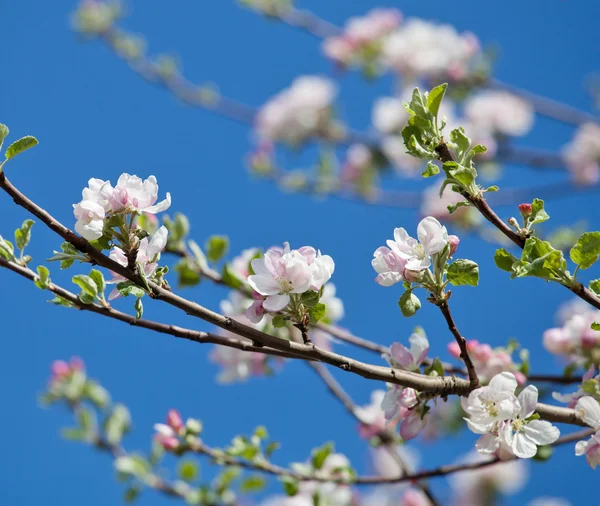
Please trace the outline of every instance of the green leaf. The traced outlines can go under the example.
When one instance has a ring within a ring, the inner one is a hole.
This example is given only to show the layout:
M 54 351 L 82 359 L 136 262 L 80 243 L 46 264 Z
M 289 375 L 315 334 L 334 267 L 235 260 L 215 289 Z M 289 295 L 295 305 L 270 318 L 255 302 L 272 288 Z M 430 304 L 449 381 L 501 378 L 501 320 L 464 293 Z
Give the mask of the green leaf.
M 450 175 L 465 187 L 469 187 L 475 180 L 477 176 L 477 173 L 474 167 L 468 167 L 460 165 L 457 168 L 450 171 Z
M 444 376 L 444 368 L 441 362 L 437 356 L 433 361 L 425 370 L 425 374 L 431 376 Z
M 280 328 L 285 327 L 287 323 L 285 318 L 281 315 L 275 315 L 272 320 L 272 325 L 276 328 Z
M 590 281 L 589 286 L 590 290 L 592 290 L 596 295 L 600 295 L 600 279 L 597 279 Z
M 596 322 L 592 322 L 591 327 L 591 329 L 596 331 L 600 331 L 600 323 Z
M 28 244 L 30 240 L 31 236 L 31 229 L 35 221 L 28 219 L 23 222 L 22 227 L 16 230 L 15 231 L 14 235 L 17 248 L 22 251 Z
M 38 278 L 33 281 L 37 287 L 41 289 L 47 289 L 50 281 L 48 268 L 42 265 L 37 267 Z
M 544 201 L 536 198 L 532 203 L 532 212 L 529 218 L 529 224 L 532 225 L 537 223 L 541 223 L 547 221 L 550 217 L 544 209 Z
M 193 265 L 192 261 L 188 258 L 183 258 L 175 264 L 174 269 L 178 275 L 178 287 L 194 286 L 198 284 L 201 280 L 201 276 L 197 268 Z
M 104 296 L 104 292 L 106 288 L 106 284 L 102 272 L 93 268 L 90 272 L 89 277 L 93 280 L 97 287 L 97 291 L 101 296 L 102 299 Z
M 127 488 L 124 492 L 123 497 L 123 501 L 128 504 L 132 503 L 138 498 L 141 493 L 141 487 L 138 485 L 132 485 Z
M 319 301 L 322 294 L 317 291 L 309 290 L 301 295 L 301 302 L 304 306 L 309 308 L 315 306 Z
M 448 212 L 451 214 L 461 207 L 467 207 L 471 206 L 471 203 L 467 201 L 463 201 L 455 204 L 451 204 L 447 206 Z
M 309 309 L 310 322 L 314 325 L 321 319 L 325 316 L 326 312 L 326 307 L 323 303 L 318 303 Z
M 437 86 L 430 91 L 427 101 L 427 107 L 429 111 L 433 116 L 437 117 L 439 109 L 441 104 L 447 87 L 447 83 L 444 83 Z
M 87 438 L 87 432 L 80 428 L 61 428 L 61 434 L 64 439 L 72 441 L 85 441 Z
M 438 166 L 433 161 L 429 161 L 427 164 L 426 168 L 421 174 L 423 177 L 428 178 L 436 175 L 439 174 L 440 170 Z
M 114 464 L 117 471 L 125 475 L 133 475 L 142 478 L 152 471 L 150 465 L 148 462 L 142 455 L 132 454 L 119 457 L 115 460 Z
M 478 264 L 472 260 L 464 259 L 457 259 L 448 266 L 447 274 L 447 278 L 450 283 L 456 286 L 464 285 L 477 286 L 479 278 L 479 271 Z
M 96 284 L 90 276 L 80 274 L 73 276 L 72 281 L 82 289 L 84 293 L 85 293 L 94 299 L 98 294 L 98 289 Z
M 519 259 L 504 249 L 505 248 L 501 248 L 496 251 L 494 257 L 494 261 L 497 267 L 504 271 L 511 272 L 513 271 L 513 264 L 519 261 Z
M 4 124 L 0 124 L 0 147 L 1 149 L 4 139 L 8 136 L 9 132 L 9 128 L 5 125 Z
M 258 475 L 254 475 L 248 477 L 241 482 L 240 487 L 240 491 L 244 493 L 248 493 L 257 492 L 265 488 L 266 483 L 264 477 Z
M 6 160 L 13 158 L 23 152 L 38 144 L 38 142 L 36 138 L 32 136 L 26 136 L 14 142 L 6 149 L 5 156 Z
M 131 422 L 131 417 L 128 408 L 122 404 L 116 404 L 113 409 L 110 415 L 107 419 L 104 425 L 104 429 L 107 441 L 112 445 L 116 446 L 119 445 L 125 433 L 129 430 Z
M 225 264 L 222 271 L 221 278 L 223 283 L 228 286 L 234 289 L 242 288 L 243 284 L 242 281 L 236 276 L 232 273 L 229 267 L 229 264 Z
M 333 451 L 334 447 L 332 442 L 328 442 L 321 447 L 317 448 L 312 451 L 312 465 L 315 470 L 318 470 L 322 468 L 326 459 Z
M 281 479 L 284 489 L 285 493 L 289 496 L 296 496 L 299 490 L 298 481 L 294 478 L 290 476 L 283 476 Z
M 195 480 L 198 476 L 198 470 L 197 463 L 193 461 L 189 460 L 185 460 L 179 464 L 178 470 L 179 478 L 187 482 L 190 482 Z
M 460 160 L 467 153 L 471 145 L 471 138 L 467 137 L 463 128 L 464 127 L 458 127 L 460 128 L 453 129 L 450 134 L 450 138 L 451 142 L 455 144 L 457 149 L 457 154 Z
M 14 248 L 11 242 L 4 239 L 0 235 L 0 255 L 7 260 L 11 261 L 15 261 L 16 259 L 14 255 Z
M 398 303 L 403 316 L 408 317 L 412 316 L 421 308 L 421 304 L 419 299 L 412 292 L 412 290 L 407 290 L 399 299 Z
M 254 432 L 254 435 L 260 439 L 263 440 L 268 438 L 268 433 L 266 427 L 265 427 L 261 425 L 256 428 Z
M 145 295 L 145 291 L 142 288 L 130 281 L 125 281 L 117 284 L 117 290 L 124 296 L 132 295 L 139 299 Z
M 554 451 L 554 449 L 549 445 L 545 445 L 537 447 L 537 452 L 533 459 L 537 461 L 545 461 L 549 459 L 552 455 Z
M 53 299 L 48 301 L 50 303 L 66 307 L 74 307 L 74 304 L 70 301 L 59 296 L 57 296 Z
M 273 453 L 275 451 L 280 448 L 281 444 L 275 441 L 268 444 L 265 450 L 265 454 L 268 459 Z
M 419 158 L 427 159 L 431 159 L 435 157 L 433 153 L 429 151 L 420 145 L 415 135 L 411 135 L 406 146 L 410 153 Z
M 209 260 L 213 262 L 219 261 L 226 253 L 228 249 L 229 241 L 226 236 L 219 236 L 215 235 L 208 239 L 205 245 L 206 254 Z
M 600 232 L 586 232 L 580 236 L 575 245 L 570 251 L 570 258 L 575 264 L 579 265 L 580 269 L 586 269 L 592 266 L 597 261 L 600 254 Z

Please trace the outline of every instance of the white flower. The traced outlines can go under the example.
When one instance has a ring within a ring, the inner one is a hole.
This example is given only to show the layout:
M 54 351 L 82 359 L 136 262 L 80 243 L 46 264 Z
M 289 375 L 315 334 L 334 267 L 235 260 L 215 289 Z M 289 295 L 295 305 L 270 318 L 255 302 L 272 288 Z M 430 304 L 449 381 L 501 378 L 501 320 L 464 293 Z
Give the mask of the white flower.
M 302 141 L 307 137 L 315 134 L 329 122 L 330 116 L 329 109 L 337 93 L 337 89 L 333 82 L 325 78 L 317 76 L 305 76 L 297 78 L 290 87 L 284 90 L 274 97 L 261 108 L 257 117 L 257 127 L 259 135 L 262 139 L 271 141 L 280 140 L 295 143 Z
M 474 132 L 482 130 L 510 136 L 523 136 L 531 130 L 535 119 L 535 111 L 530 103 L 508 92 L 488 90 L 477 94 L 466 101 L 464 107 L 466 117 L 470 122 Z
M 336 297 L 336 287 L 332 282 L 325 285 L 320 301 L 322 303 L 326 306 L 325 320 L 330 323 L 335 323 L 342 319 L 344 315 L 344 307 L 343 302 L 340 298 Z
M 352 489 L 346 485 L 341 485 L 334 482 L 324 482 L 302 481 L 299 485 L 299 491 L 301 495 L 311 497 L 318 496 L 318 505 L 329 506 L 351 506 L 353 496 Z M 322 477 L 332 477 L 337 478 L 350 479 L 351 475 L 348 469 L 350 468 L 350 462 L 347 457 L 342 454 L 336 453 L 329 454 L 320 469 L 315 472 Z M 299 470 L 305 465 L 291 465 Z
M 587 441 L 579 441 L 575 447 L 575 453 L 577 456 L 586 455 L 586 459 L 589 465 L 594 469 L 600 464 L 600 405 L 597 400 L 590 396 L 584 396 L 577 401 L 576 410 L 580 412 L 584 422 L 598 431 Z
M 124 173 L 119 178 L 111 196 L 112 212 L 132 211 L 145 212 L 152 214 L 156 214 L 169 208 L 171 204 L 170 192 L 166 194 L 166 199 L 155 205 L 158 197 L 158 187 L 156 178 L 152 176 L 143 181 L 141 178 Z
M 435 24 L 419 19 L 409 19 L 401 27 L 386 38 L 383 45 L 383 57 L 386 64 L 398 72 L 413 77 L 439 77 L 447 75 L 452 78 L 459 79 L 466 74 L 470 60 L 479 50 L 479 43 L 473 34 L 459 34 L 452 26 Z
M 486 434 L 488 431 L 493 430 L 498 422 L 510 419 L 517 415 L 520 409 L 520 405 L 514 393 L 517 386 L 517 382 L 513 374 L 507 372 L 503 372 L 493 377 L 488 385 L 474 390 L 469 394 L 468 398 L 461 397 L 461 404 L 464 410 L 470 417 L 466 420 L 469 427 L 472 431 L 478 434 Z
M 588 123 L 581 126 L 576 132 L 572 141 L 564 147 L 564 157 L 567 163 L 567 167 L 576 182 L 580 184 L 594 184 L 600 181 L 600 125 L 593 123 Z
M 74 214 L 77 221 L 75 225 L 75 230 L 85 239 L 91 241 L 98 239 L 102 236 L 104 224 L 105 212 L 101 205 L 91 200 L 84 200 L 79 203 L 74 205 Z
M 526 420 L 534 413 L 538 397 L 538 391 L 535 386 L 530 385 L 519 394 L 518 399 L 520 406 L 520 410 L 516 418 L 505 423 L 499 430 L 499 436 L 501 440 L 501 449 L 520 458 L 530 458 L 535 456 L 537 452 L 537 446 L 546 445 L 550 444 L 557 440 L 560 434 L 559 429 L 553 426 L 550 422 L 542 420 Z
M 448 242 L 448 234 L 446 228 L 440 224 L 438 220 L 432 217 L 425 217 L 419 224 L 417 228 L 418 242 L 415 238 L 410 237 L 404 228 L 396 228 L 394 231 L 394 241 L 388 240 L 387 243 L 389 248 L 407 261 L 405 269 L 412 271 L 418 271 L 426 269 L 431 265 L 431 256 L 440 252 L 444 249 Z
M 372 123 L 379 132 L 389 134 L 401 130 L 407 123 L 409 116 L 403 105 L 402 100 L 396 97 L 382 97 L 375 102 L 372 113 Z

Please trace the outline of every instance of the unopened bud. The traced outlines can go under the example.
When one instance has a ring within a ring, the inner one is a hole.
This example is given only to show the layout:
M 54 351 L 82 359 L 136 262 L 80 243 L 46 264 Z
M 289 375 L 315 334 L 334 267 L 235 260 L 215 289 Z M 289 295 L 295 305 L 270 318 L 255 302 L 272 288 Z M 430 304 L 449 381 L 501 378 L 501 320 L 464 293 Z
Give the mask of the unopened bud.
M 202 431 L 202 425 L 200 421 L 195 419 L 189 418 L 186 422 L 185 426 L 187 431 L 192 434 L 197 435 Z
M 521 214 L 524 218 L 529 217 L 532 213 L 532 205 L 528 203 L 523 203 L 518 206 L 518 208 Z
M 51 373 L 54 379 L 60 378 L 65 376 L 70 373 L 70 367 L 65 361 L 57 360 L 52 363 L 51 368 Z
M 416 282 L 420 282 L 422 279 L 425 271 L 414 271 L 406 269 L 404 272 L 404 279 L 410 283 Z
M 172 409 L 168 411 L 167 418 L 167 423 L 174 431 L 178 433 L 182 430 L 184 426 L 182 418 L 177 410 Z
M 517 218 L 512 217 L 510 219 L 509 217 L 508 224 L 510 225 L 518 230 L 520 228 L 516 219 Z
M 454 235 L 450 235 L 449 237 L 448 235 L 448 243 L 450 247 L 450 256 L 452 257 L 456 251 L 460 242 L 460 240 L 458 236 Z

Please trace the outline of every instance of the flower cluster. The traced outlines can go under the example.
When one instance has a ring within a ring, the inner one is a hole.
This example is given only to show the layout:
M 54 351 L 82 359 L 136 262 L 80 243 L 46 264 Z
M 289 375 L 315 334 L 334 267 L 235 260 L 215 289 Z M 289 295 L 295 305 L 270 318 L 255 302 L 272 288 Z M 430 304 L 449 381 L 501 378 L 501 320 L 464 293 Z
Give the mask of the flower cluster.
M 136 215 L 142 213 L 156 214 L 169 208 L 171 203 L 170 193 L 166 193 L 166 199 L 157 204 L 158 194 L 158 185 L 155 177 L 151 176 L 143 181 L 137 176 L 124 173 L 119 178 L 115 187 L 108 181 L 93 178 L 89 180 L 88 185 L 82 192 L 82 201 L 74 205 L 74 214 L 77 221 L 74 229 L 83 237 L 88 240 L 97 240 L 102 236 L 107 218 L 114 215 Z
M 543 333 L 543 346 L 551 353 L 565 357 L 572 365 L 588 367 L 593 363 L 597 363 L 600 359 L 600 332 L 592 329 L 591 325 L 600 319 L 600 311 L 593 309 L 586 305 L 577 303 L 562 307 L 562 326 L 548 329 Z
M 145 237 L 139 242 L 135 259 L 135 263 L 142 269 L 144 276 L 148 279 L 152 279 L 157 270 L 161 253 L 167 245 L 168 230 L 165 226 L 161 226 L 151 237 Z M 109 257 L 116 262 L 125 267 L 128 266 L 129 260 L 125 252 L 119 247 L 115 246 L 110 253 Z M 116 284 L 125 281 L 125 278 L 113 272 L 113 278 L 106 284 Z M 116 287 L 109 296 L 109 300 L 115 299 L 121 295 L 119 291 Z
M 576 410 L 580 412 L 584 422 L 596 430 L 596 433 L 592 435 L 588 441 L 581 441 L 576 444 L 575 451 L 577 456 L 585 455 L 589 465 L 594 469 L 600 464 L 600 405 L 597 400 L 590 396 L 583 396 L 577 403 Z
M 263 106 L 258 113 L 257 120 L 257 130 L 261 141 L 283 141 L 293 144 L 297 144 L 314 135 L 320 135 L 329 136 L 333 127 L 331 108 L 332 103 L 337 93 L 336 85 L 326 78 L 315 76 L 303 76 L 294 80 L 291 86 L 274 97 Z
M 270 248 L 263 257 L 252 260 L 251 265 L 255 274 L 248 276 L 248 282 L 255 293 L 255 303 L 247 310 L 247 317 L 254 322 L 259 322 L 265 312 L 277 313 L 287 308 L 291 312 L 297 311 L 300 303 L 299 296 L 308 292 L 316 292 L 320 298 L 319 292 L 334 272 L 334 263 L 332 258 L 309 246 L 304 246 L 297 250 L 291 250 L 289 243 L 284 243 L 284 248 Z
M 567 163 L 567 167 L 575 181 L 580 184 L 594 184 L 600 181 L 600 126 L 595 123 L 588 123 L 581 126 L 576 132 L 574 137 L 570 143 L 565 146 L 564 151 L 564 157 Z
M 466 101 L 464 107 L 465 118 L 470 122 L 470 131 L 478 132 L 485 131 L 494 135 L 517 136 L 526 135 L 532 128 L 535 118 L 535 113 L 532 105 L 523 99 L 507 92 L 488 90 L 477 94 Z
M 475 340 L 469 340 L 467 343 L 467 349 L 478 374 L 480 381 L 484 382 L 488 381 L 494 376 L 502 372 L 512 372 L 520 385 L 524 384 L 526 379 L 525 375 L 517 370 L 518 365 L 513 362 L 512 356 L 510 350 L 502 347 L 493 348 L 489 345 Z M 460 346 L 455 342 L 448 344 L 448 350 L 456 359 L 460 358 Z
M 513 373 L 503 372 L 493 377 L 488 386 L 481 387 L 472 391 L 467 398 L 461 398 L 461 405 L 470 418 L 465 418 L 471 431 L 481 435 L 476 445 L 478 452 L 486 454 L 496 454 L 502 459 L 513 455 L 520 458 L 531 458 L 537 454 L 537 446 L 550 444 L 557 440 L 560 434 L 559 430 L 549 422 L 540 420 L 534 414 L 538 397 L 538 389 L 531 385 L 522 390 L 518 397 L 514 395 L 518 384 Z
M 451 25 L 440 25 L 419 19 L 408 19 L 400 28 L 386 38 L 383 43 L 383 61 L 391 68 L 409 79 L 424 78 L 439 80 L 447 79 L 459 80 L 467 76 L 472 59 L 480 52 L 480 46 L 476 37 L 471 33 L 459 34 Z
M 388 240 L 387 245 L 379 248 L 375 251 L 372 266 L 378 274 L 374 281 L 383 286 L 391 286 L 399 282 L 407 281 L 412 282 L 419 278 L 422 271 L 429 269 L 432 263 L 432 256 L 442 252 L 448 243 L 453 243 L 458 246 L 458 237 L 448 235 L 446 228 L 440 224 L 438 220 L 432 217 L 425 217 L 419 224 L 417 228 L 418 240 L 410 237 L 404 228 L 395 228 L 394 233 L 394 240 Z
M 155 441 L 168 451 L 172 451 L 177 450 L 181 446 L 193 442 L 202 429 L 201 423 L 198 420 L 190 418 L 184 423 L 178 411 L 173 409 L 167 412 L 166 423 L 158 423 L 154 425 L 155 434 L 154 437 Z
M 390 346 L 389 353 L 384 355 L 391 367 L 398 368 L 410 371 L 418 372 L 421 365 L 427 356 L 429 349 L 429 342 L 423 330 L 419 328 L 409 337 L 410 349 L 398 342 L 394 343 Z
M 402 19 L 402 15 L 397 9 L 373 9 L 363 16 L 348 19 L 341 35 L 327 38 L 323 43 L 322 49 L 325 55 L 339 65 L 345 67 L 356 64 L 367 64 L 379 55 L 382 39 L 398 27 Z

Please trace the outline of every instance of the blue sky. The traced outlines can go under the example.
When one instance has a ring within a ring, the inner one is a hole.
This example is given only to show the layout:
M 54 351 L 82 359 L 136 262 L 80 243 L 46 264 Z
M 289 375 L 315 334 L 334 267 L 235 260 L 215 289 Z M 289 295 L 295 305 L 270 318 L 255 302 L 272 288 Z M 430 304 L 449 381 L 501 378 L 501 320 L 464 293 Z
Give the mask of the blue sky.
M 290 241 L 297 246 L 311 244 L 336 259 L 335 283 L 346 307 L 345 327 L 383 344 L 406 340 L 415 324 L 424 325 L 432 346 L 431 354 L 448 358 L 445 349 L 450 337 L 436 308 L 426 307 L 411 321 L 402 318 L 396 304 L 398 290 L 376 286 L 370 264 L 372 253 L 399 226 L 416 227 L 418 211 L 366 207 L 362 204 L 282 194 L 267 183 L 249 178 L 242 161 L 253 145 L 247 127 L 179 103 L 167 93 L 143 82 L 99 43 L 82 43 L 69 29 L 70 2 L 38 2 L 23 0 L 3 5 L 3 76 L 0 81 L 1 121 L 11 127 L 11 139 L 32 133 L 41 145 L 10 163 L 8 175 L 19 188 L 65 223 L 73 225 L 72 207 L 89 177 L 115 180 L 121 172 L 157 176 L 162 191 L 172 192 L 173 208 L 190 216 L 193 237 L 200 243 L 213 233 L 230 235 L 232 252 Z M 217 369 L 206 360 L 210 349 L 46 304 L 47 294 L 5 271 L 0 272 L 3 366 L 0 370 L 2 453 L 0 502 L 17 506 L 33 504 L 100 505 L 119 503 L 121 492 L 107 457 L 60 439 L 58 429 L 71 421 L 64 412 L 40 410 L 36 402 L 52 359 L 80 355 L 91 373 L 132 410 L 135 430 L 126 443 L 129 448 L 146 449 L 155 423 L 172 407 L 204 421 L 206 441 L 218 445 L 263 423 L 282 445 L 278 462 L 302 461 L 313 447 L 331 439 L 363 471 L 368 470 L 366 445 L 356 437 L 356 426 L 303 363 L 289 363 L 276 379 L 255 379 L 246 384 L 220 388 L 213 383 Z M 257 106 L 300 74 L 336 74 L 320 54 L 318 41 L 291 28 L 267 21 L 224 0 L 182 1 L 168 10 L 163 2 L 132 2 L 126 28 L 146 35 L 152 52 L 177 52 L 189 80 L 216 82 L 223 93 Z M 432 1 L 399 5 L 408 16 L 436 18 L 477 34 L 485 45 L 497 45 L 501 53 L 494 72 L 498 78 L 582 108 L 591 108 L 583 82 L 598 66 L 596 26 L 600 8 L 597 2 L 460 2 Z M 553 324 L 555 309 L 569 297 L 566 290 L 534 280 L 511 281 L 492 264 L 494 247 L 467 236 L 461 243 L 461 255 L 478 261 L 481 272 L 481 287 L 456 289 L 452 300 L 455 319 L 465 336 L 501 346 L 512 336 L 532 351 L 534 371 L 547 372 L 561 365 L 541 349 L 541 332 Z M 522 504 L 541 494 L 567 497 L 575 504 L 588 504 L 592 470 L 566 446 L 547 465 L 531 464 L 532 482 L 509 504 Z M 340 112 L 352 126 L 366 128 L 373 99 L 391 92 L 390 78 L 367 84 L 355 73 L 341 76 Z M 553 224 L 568 224 L 584 218 L 593 230 L 600 225 L 593 193 L 547 203 Z M 317 2 L 306 0 L 300 5 L 337 24 L 376 5 L 370 0 Z M 554 150 L 568 140 L 571 128 L 541 119 L 524 143 Z M 434 448 L 417 442 L 416 447 L 427 452 L 427 466 L 449 462 L 473 446 L 475 435 L 465 435 Z M 146 303 L 147 317 L 205 330 L 210 327 L 159 303 Z M 61 242 L 38 223 L 29 252 L 37 265 Z M 1 235 L 9 236 L 28 214 L 0 195 Z M 505 186 L 523 186 L 567 177 L 562 174 L 547 176 L 514 165 Z M 367 402 L 371 390 L 379 385 L 348 375 L 336 374 L 359 404 Z M 214 309 L 226 292 L 205 283 L 185 294 Z M 167 500 L 148 491 L 144 504 L 167 504 Z M 433 483 L 441 498 L 449 493 L 444 479 Z M 375 359 L 346 346 L 339 350 L 361 359 Z M 69 285 L 69 276 L 53 268 L 52 277 Z M 504 218 L 514 211 L 503 209 Z

